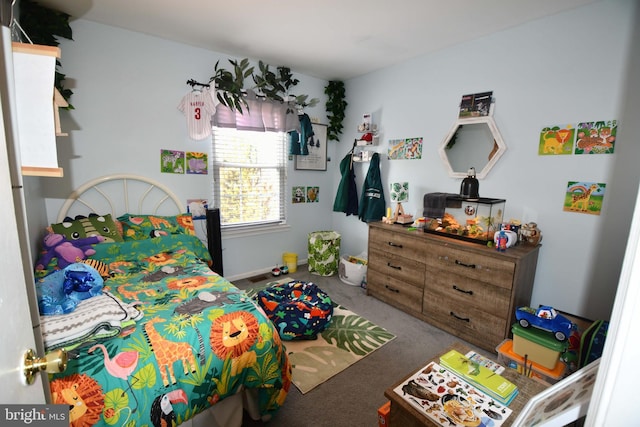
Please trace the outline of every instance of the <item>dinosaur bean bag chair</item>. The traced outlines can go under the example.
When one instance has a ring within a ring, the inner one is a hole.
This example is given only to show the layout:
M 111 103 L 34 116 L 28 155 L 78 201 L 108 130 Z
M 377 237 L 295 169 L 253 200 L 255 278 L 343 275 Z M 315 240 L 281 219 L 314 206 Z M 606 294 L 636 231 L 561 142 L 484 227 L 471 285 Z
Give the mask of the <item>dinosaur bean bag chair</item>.
M 282 340 L 316 339 L 318 333 L 322 332 L 330 323 L 333 312 L 333 304 L 329 296 L 312 282 L 293 281 L 272 286 L 258 292 L 257 298 L 259 304 L 276 327 Z

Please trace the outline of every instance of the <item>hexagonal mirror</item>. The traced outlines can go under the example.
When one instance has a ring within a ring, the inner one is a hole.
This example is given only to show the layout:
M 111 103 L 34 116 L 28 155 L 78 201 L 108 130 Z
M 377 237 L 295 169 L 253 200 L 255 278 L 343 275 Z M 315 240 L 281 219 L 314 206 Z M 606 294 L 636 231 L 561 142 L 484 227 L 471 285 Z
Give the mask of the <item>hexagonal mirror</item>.
M 451 177 L 465 178 L 470 167 L 474 167 L 476 171 L 476 177 L 480 179 L 484 178 L 502 155 L 503 155 L 507 148 L 492 116 L 458 119 L 439 147 L 439 153 L 448 170 Z

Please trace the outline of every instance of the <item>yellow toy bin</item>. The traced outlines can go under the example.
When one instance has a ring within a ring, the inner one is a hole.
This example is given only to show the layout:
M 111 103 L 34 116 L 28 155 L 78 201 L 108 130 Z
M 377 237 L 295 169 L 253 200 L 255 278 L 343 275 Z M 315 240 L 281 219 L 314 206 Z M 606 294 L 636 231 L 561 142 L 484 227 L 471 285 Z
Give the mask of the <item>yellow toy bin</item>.
M 548 369 L 554 370 L 561 354 L 567 349 L 567 342 L 561 342 L 555 339 L 553 334 L 533 327 L 525 328 L 516 323 L 512 326 L 513 340 L 513 352 L 523 357 L 526 355 L 529 360 Z
M 284 254 L 283 252 L 283 264 L 287 266 L 290 273 L 295 273 L 297 270 L 297 259 L 298 257 L 296 253 L 285 252 Z
M 527 361 L 527 366 L 526 373 L 528 377 L 543 381 L 548 384 L 552 385 L 564 378 L 566 371 L 566 366 L 564 362 L 558 361 L 553 369 L 548 369 L 534 362 Z M 496 349 L 498 356 L 498 363 L 508 368 L 516 369 L 518 373 L 525 375 L 524 358 L 513 351 L 513 341 L 510 339 L 505 339 Z

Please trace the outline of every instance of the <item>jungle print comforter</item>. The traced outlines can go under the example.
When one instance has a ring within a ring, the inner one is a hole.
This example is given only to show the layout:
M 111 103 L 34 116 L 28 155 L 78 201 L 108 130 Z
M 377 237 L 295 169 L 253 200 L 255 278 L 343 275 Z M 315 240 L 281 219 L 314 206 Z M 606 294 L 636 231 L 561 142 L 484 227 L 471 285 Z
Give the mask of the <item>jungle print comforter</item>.
M 133 303 L 144 315 L 132 327 L 114 338 L 85 342 L 71 351 L 66 372 L 51 376 L 52 403 L 69 405 L 71 426 L 169 426 L 179 424 L 237 391 L 239 387 L 258 389 L 260 410 L 263 415 L 274 413 L 283 404 L 291 382 L 291 371 L 287 356 L 278 334 L 267 317 L 244 293 L 208 268 L 209 253 L 196 236 L 171 235 L 145 240 L 95 244 L 96 254 L 91 257 L 107 264 L 113 276 L 104 282 L 104 290 L 127 304 Z

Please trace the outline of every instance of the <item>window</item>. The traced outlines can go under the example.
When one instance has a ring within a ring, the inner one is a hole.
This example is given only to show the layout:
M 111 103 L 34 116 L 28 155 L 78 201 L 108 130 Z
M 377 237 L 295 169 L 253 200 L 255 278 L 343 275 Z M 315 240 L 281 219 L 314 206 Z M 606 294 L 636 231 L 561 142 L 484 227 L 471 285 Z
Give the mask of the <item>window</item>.
M 279 225 L 285 222 L 285 210 L 286 158 L 285 154 L 286 132 L 262 132 L 239 130 L 232 128 L 214 127 L 213 134 L 212 159 L 214 204 L 220 208 L 221 224 L 224 228 L 247 226 Z

